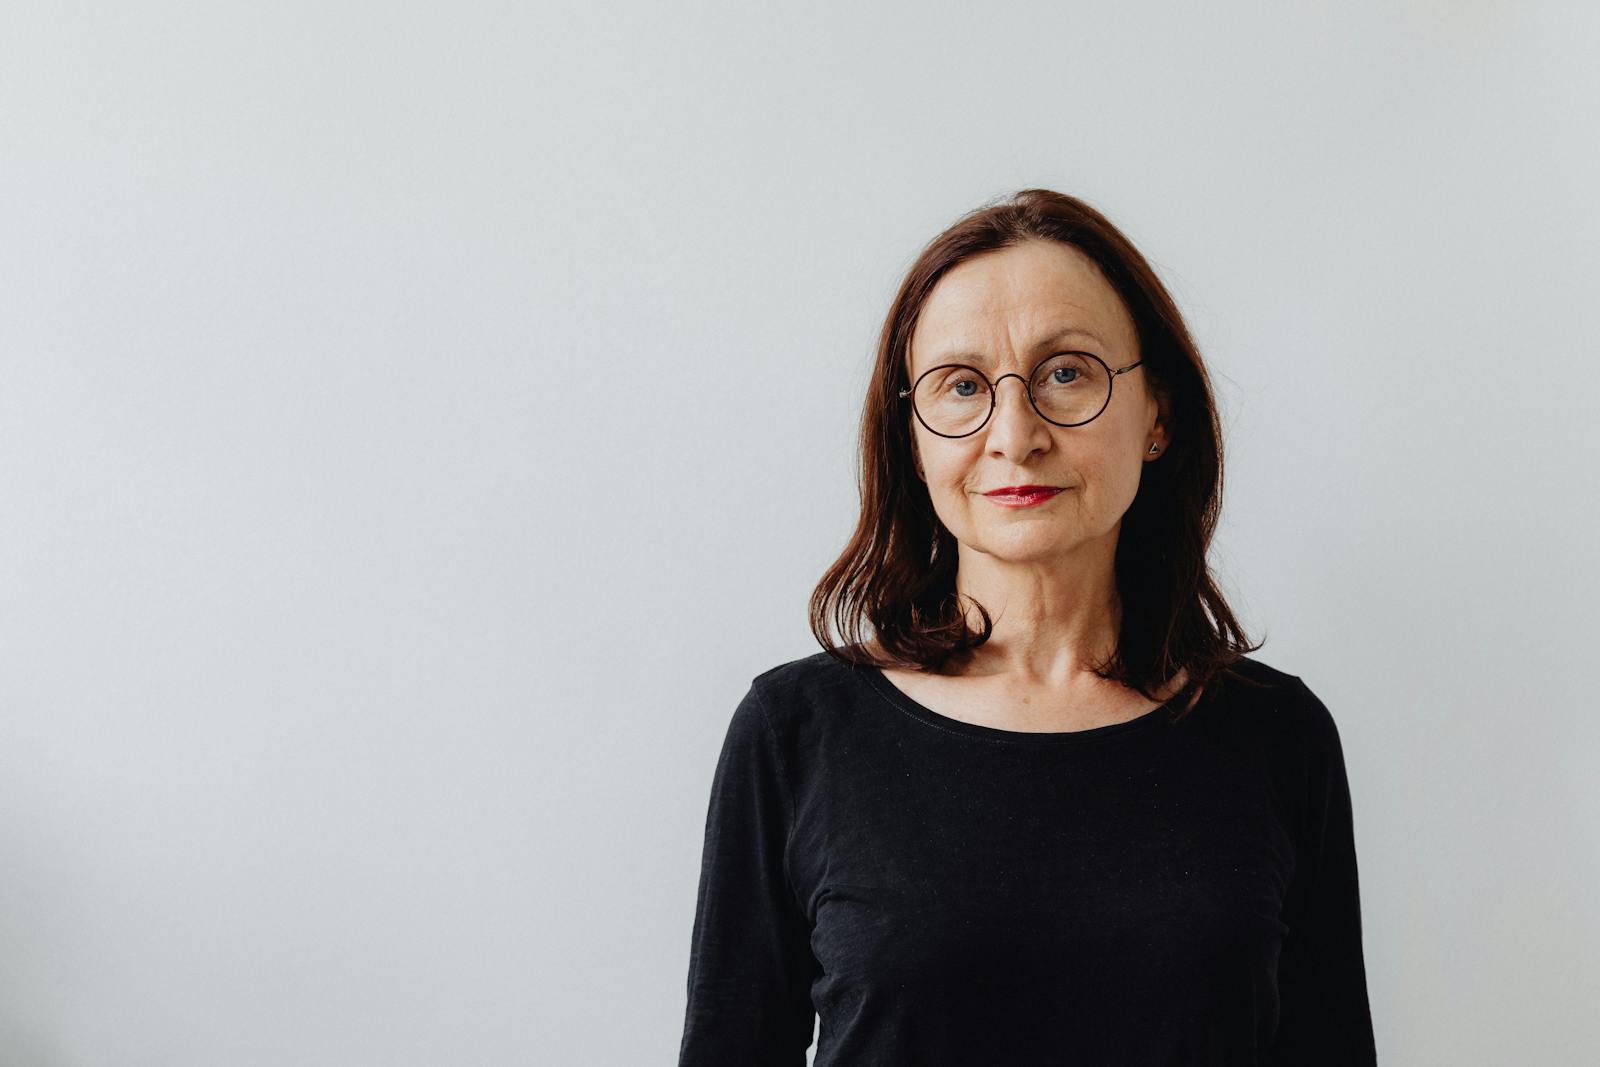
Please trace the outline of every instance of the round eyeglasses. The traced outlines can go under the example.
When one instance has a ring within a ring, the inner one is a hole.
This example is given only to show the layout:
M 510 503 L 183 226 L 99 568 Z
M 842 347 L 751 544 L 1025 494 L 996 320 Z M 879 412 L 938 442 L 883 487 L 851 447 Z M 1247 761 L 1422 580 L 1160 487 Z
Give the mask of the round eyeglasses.
M 980 369 L 964 364 L 947 364 L 934 367 L 921 374 L 911 388 L 898 390 L 901 398 L 910 397 L 916 418 L 934 435 L 953 438 L 968 436 L 985 426 L 995 408 L 998 384 L 1010 376 L 1022 379 L 1031 405 L 1046 422 L 1065 427 L 1082 425 L 1099 416 L 1109 404 L 1115 377 L 1142 365 L 1142 359 L 1114 371 L 1099 357 L 1087 352 L 1061 352 L 1042 359 L 1027 378 L 1012 371 L 991 382 Z

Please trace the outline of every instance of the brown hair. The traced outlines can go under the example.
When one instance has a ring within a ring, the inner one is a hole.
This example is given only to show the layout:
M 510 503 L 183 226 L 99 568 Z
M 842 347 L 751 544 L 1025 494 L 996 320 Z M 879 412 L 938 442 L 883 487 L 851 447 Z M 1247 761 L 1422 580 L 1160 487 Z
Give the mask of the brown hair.
M 817 585 L 810 599 L 810 627 L 826 652 L 848 663 L 939 672 L 966 659 L 993 634 L 992 617 L 980 603 L 981 631 L 971 631 L 955 589 L 957 542 L 935 515 L 926 486 L 915 474 L 911 420 L 897 391 L 907 386 L 906 354 L 919 314 L 936 283 L 954 266 L 972 257 L 1039 238 L 1072 246 L 1093 259 L 1127 307 L 1135 324 L 1147 382 L 1168 409 L 1169 452 L 1144 467 L 1136 497 L 1123 517 L 1113 569 L 1123 610 L 1117 647 L 1095 670 L 1101 677 L 1130 686 L 1149 698 L 1183 667 L 1189 672 L 1182 694 L 1195 694 L 1221 672 L 1239 677 L 1232 664 L 1262 646 L 1246 637 L 1210 574 L 1206 555 L 1218 520 L 1223 474 L 1221 428 L 1202 358 L 1172 298 L 1140 252 L 1097 210 L 1075 197 L 1036 187 L 965 214 L 925 247 L 904 278 L 884 322 L 859 430 L 861 514 L 851 540 Z M 862 623 L 870 623 L 884 656 L 871 651 L 863 640 Z M 845 643 L 833 644 L 829 623 L 835 624 Z

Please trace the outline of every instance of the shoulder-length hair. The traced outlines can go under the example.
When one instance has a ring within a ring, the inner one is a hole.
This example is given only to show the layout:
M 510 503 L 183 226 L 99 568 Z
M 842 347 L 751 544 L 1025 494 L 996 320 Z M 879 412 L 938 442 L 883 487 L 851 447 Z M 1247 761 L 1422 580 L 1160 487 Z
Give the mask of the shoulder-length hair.
M 983 625 L 973 632 L 956 591 L 957 544 L 933 510 L 927 486 L 915 473 L 910 410 L 898 391 L 909 386 L 906 354 L 919 314 L 936 283 L 956 265 L 975 256 L 1040 238 L 1075 247 L 1094 261 L 1132 314 L 1148 384 L 1167 406 L 1170 448 L 1160 459 L 1145 464 L 1135 498 L 1123 518 L 1113 567 L 1122 609 L 1117 646 L 1094 670 L 1102 677 L 1132 687 L 1150 699 L 1183 667 L 1188 671 L 1183 697 L 1225 672 L 1238 677 L 1234 662 L 1262 646 L 1250 643 L 1210 574 L 1206 555 L 1218 520 L 1223 474 L 1221 429 L 1206 369 L 1175 303 L 1142 254 L 1102 214 L 1079 198 L 1036 187 L 968 213 L 928 244 L 906 274 L 883 324 L 859 430 L 861 512 L 853 537 L 810 596 L 810 629 L 829 654 L 848 663 L 942 672 L 966 659 L 993 634 L 992 617 L 973 599 Z M 881 654 L 866 646 L 863 624 L 872 626 Z M 834 625 L 844 641 L 835 645 L 829 626 Z

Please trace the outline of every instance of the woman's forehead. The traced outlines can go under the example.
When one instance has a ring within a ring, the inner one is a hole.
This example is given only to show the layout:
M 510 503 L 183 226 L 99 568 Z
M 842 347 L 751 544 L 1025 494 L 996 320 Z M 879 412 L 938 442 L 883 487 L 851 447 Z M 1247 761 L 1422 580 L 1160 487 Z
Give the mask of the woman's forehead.
M 924 302 L 911 338 L 909 355 L 915 364 L 930 366 L 945 362 L 984 363 L 1015 348 L 1023 357 L 1049 354 L 1040 350 L 1064 342 L 1082 342 L 1091 352 L 1120 354 L 1136 340 L 1136 330 L 1126 307 L 1093 260 L 1079 250 L 1056 242 L 1036 242 L 984 254 L 957 265 L 937 283 Z

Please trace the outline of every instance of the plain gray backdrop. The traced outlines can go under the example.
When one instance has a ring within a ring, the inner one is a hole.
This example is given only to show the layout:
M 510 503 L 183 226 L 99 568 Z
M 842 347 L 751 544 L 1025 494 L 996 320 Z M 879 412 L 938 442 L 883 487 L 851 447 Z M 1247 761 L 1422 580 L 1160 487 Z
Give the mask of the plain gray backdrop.
M 707 798 L 723 730 L 753 674 L 815 650 L 804 602 L 855 519 L 854 433 L 877 330 L 899 278 L 923 243 L 966 210 L 1032 184 L 1084 196 L 1126 230 L 1175 293 L 1214 375 L 1228 445 L 1224 519 L 1212 562 L 1268 663 L 1305 677 L 1339 722 L 1353 791 L 1370 988 L 1381 1060 L 1392 1065 L 1571 1064 L 1600 1057 L 1596 648 L 1595 294 L 1600 282 L 1600 20 L 1592 5 L 1427 2 L 1283 5 L 1211 4 L 20 4 L 7 7 L 0 57 L 0 1061 L 9 1067 L 674 1063 Z

